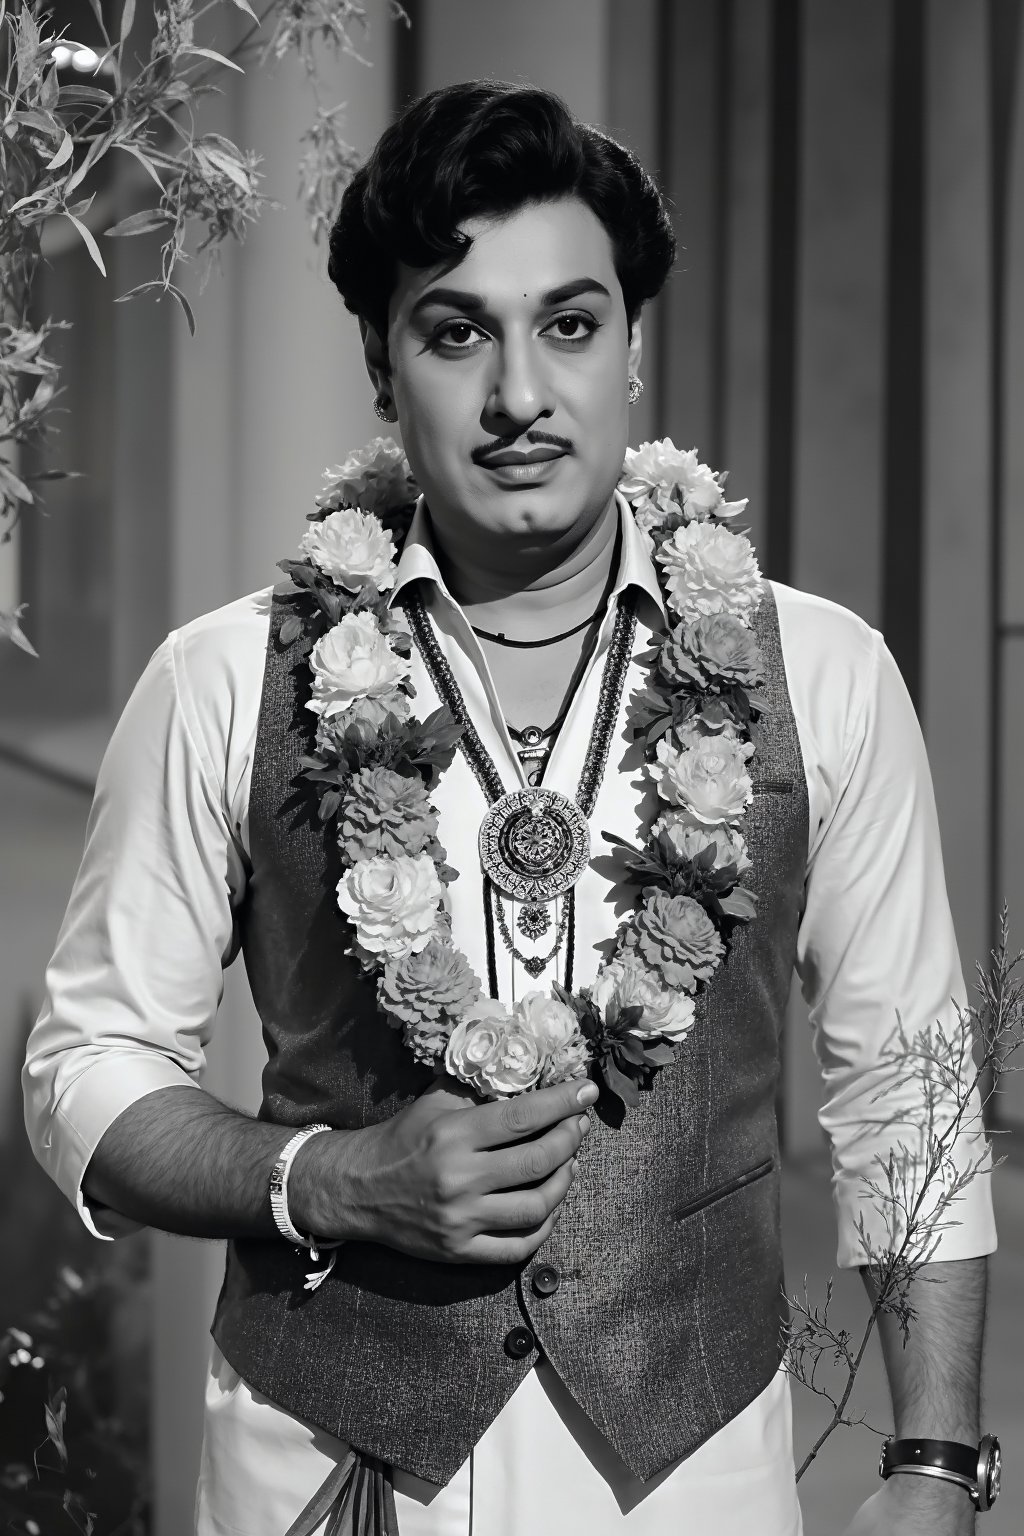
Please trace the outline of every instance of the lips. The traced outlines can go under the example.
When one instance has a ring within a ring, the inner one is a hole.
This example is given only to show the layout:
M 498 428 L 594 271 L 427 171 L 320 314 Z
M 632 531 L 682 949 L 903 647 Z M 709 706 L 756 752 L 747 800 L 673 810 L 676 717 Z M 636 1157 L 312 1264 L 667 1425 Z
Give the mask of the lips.
M 552 446 L 539 446 L 528 451 L 513 449 L 505 449 L 480 457 L 479 461 L 485 468 L 494 468 L 517 465 L 536 464 L 550 461 L 564 456 L 565 450 Z

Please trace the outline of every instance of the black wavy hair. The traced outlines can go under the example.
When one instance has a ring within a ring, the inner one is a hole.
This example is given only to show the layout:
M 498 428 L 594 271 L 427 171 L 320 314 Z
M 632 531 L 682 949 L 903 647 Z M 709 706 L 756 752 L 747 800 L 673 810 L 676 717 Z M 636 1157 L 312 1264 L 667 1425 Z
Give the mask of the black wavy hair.
M 385 132 L 346 189 L 330 235 L 328 272 L 349 310 L 369 323 L 386 340 L 388 312 L 400 262 L 422 268 L 464 256 L 473 242 L 459 227 L 472 217 L 508 214 L 525 205 L 573 195 L 587 204 L 609 234 L 630 328 L 645 302 L 660 291 L 674 262 L 675 240 L 665 202 L 650 176 L 629 151 L 595 127 L 577 121 L 560 97 L 541 89 L 482 79 L 433 90 L 408 107 Z

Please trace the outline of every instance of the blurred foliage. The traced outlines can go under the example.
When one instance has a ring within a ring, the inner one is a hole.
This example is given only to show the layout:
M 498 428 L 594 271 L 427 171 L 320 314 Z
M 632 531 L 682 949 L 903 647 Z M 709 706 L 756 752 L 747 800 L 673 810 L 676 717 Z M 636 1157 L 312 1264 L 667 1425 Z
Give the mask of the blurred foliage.
M 42 1536 L 92 1530 L 95 1536 L 143 1536 L 147 1529 L 149 1439 L 150 1345 L 149 1242 L 145 1233 L 102 1245 L 91 1236 L 69 1203 L 36 1162 L 22 1128 L 21 1082 L 14 1073 L 9 1084 L 10 1101 L 0 1106 L 0 1152 L 6 1176 L 0 1192 L 0 1230 L 3 1252 L 0 1328 L 0 1530 Z M 13 1044 L 23 1046 L 35 1016 L 27 999 Z
M 219 91 L 251 59 L 264 66 L 293 55 L 301 61 L 311 94 L 312 114 L 299 171 L 301 194 L 314 240 L 324 238 L 357 160 L 343 133 L 343 107 L 324 102 L 319 59 L 345 53 L 359 59 L 355 36 L 366 25 L 367 7 L 352 0 L 270 0 L 256 11 L 249 0 L 171 0 L 143 10 L 148 44 L 130 53 L 142 28 L 135 0 L 122 0 L 117 28 L 110 27 L 104 0 L 80 0 L 91 9 L 100 40 L 88 78 L 79 70 L 68 80 L 69 49 L 79 51 L 79 43 L 53 30 L 53 11 L 43 0 L 0 0 L 0 457 L 0 542 L 6 542 L 21 511 L 39 500 L 37 490 L 16 472 L 18 452 L 45 439 L 59 392 L 59 367 L 48 346 L 53 332 L 68 325 L 61 317 L 31 323 L 33 284 L 43 258 L 42 231 L 56 219 L 69 223 L 104 277 L 106 268 L 94 226 L 100 223 L 95 185 L 99 169 L 130 155 L 153 186 L 152 203 L 103 229 L 105 236 L 131 237 L 157 231 L 161 237 L 159 272 L 119 297 L 119 301 L 147 293 L 176 301 L 193 333 L 196 317 L 176 275 L 181 265 L 200 256 L 200 288 L 220 247 L 228 239 L 240 241 L 271 199 L 261 191 L 260 156 L 220 134 L 197 131 L 197 107 L 204 96 Z M 196 23 L 218 8 L 241 13 L 247 26 L 236 45 L 224 54 L 197 43 Z M 33 651 L 20 626 L 20 611 L 0 613 L 0 637 Z M 48 468 L 31 481 L 67 478 L 72 470 Z M 380 0 L 388 15 L 407 20 L 397 0 Z
M 117 1352 L 98 1347 L 117 1312 L 117 1285 L 111 1276 L 84 1278 L 77 1270 L 64 1265 L 49 1297 L 21 1327 L 9 1327 L 0 1338 L 0 1520 L 3 1530 L 37 1536 L 76 1529 L 90 1536 L 144 1536 L 148 1528 L 148 1451 L 146 1411 L 126 1415 L 120 1401 L 124 1395 L 117 1378 Z

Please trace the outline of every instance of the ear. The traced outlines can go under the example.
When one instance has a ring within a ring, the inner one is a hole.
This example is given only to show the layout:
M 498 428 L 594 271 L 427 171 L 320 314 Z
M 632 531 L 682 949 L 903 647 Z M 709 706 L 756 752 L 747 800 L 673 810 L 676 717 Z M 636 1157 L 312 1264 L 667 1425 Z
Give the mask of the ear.
M 391 375 L 386 344 L 381 338 L 377 330 L 361 316 L 358 321 L 363 347 L 364 359 L 369 377 L 376 393 L 391 396 Z
M 639 313 L 631 326 L 628 355 L 629 373 L 639 375 L 642 353 L 642 320 Z

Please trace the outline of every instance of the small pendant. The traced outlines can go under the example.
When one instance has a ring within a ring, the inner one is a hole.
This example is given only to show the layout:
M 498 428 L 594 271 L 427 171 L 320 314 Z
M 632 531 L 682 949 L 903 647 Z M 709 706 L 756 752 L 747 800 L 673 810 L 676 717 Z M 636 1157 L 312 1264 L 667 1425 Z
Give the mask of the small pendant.
M 538 977 L 545 967 L 548 960 L 544 957 L 527 957 L 522 962 L 527 972 L 534 978 Z
M 525 937 L 534 940 L 547 932 L 551 925 L 551 919 L 546 906 L 535 904 L 526 904 L 521 907 L 517 920 L 516 926 Z

